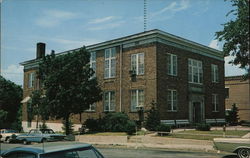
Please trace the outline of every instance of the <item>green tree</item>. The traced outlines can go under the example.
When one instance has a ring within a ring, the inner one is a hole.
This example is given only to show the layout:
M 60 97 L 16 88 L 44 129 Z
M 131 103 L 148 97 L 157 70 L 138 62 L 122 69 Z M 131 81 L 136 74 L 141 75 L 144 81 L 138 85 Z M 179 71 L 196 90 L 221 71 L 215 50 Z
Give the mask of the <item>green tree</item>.
M 230 55 L 235 57 L 232 61 L 228 62 L 238 66 L 239 64 L 240 68 L 248 69 L 248 73 L 249 71 L 249 40 L 250 42 L 249 35 L 249 0 L 231 0 L 232 6 L 236 8 L 232 10 L 227 14 L 227 16 L 233 13 L 236 17 L 235 19 L 223 24 L 224 28 L 222 31 L 216 32 L 216 37 L 219 41 L 223 41 L 225 42 L 223 48 L 223 50 L 226 56 Z
M 237 104 L 233 104 L 231 109 L 232 110 L 228 111 L 228 113 L 226 117 L 227 122 L 231 125 L 237 125 L 239 120 L 239 118 L 238 111 L 239 111 L 237 106 L 235 105 Z
M 145 128 L 149 130 L 156 131 L 158 126 L 159 126 L 161 122 L 160 121 L 160 117 L 159 112 L 157 108 L 156 103 L 153 101 L 151 104 L 152 106 L 150 110 L 149 109 L 148 114 L 145 124 Z
M 21 86 L 17 85 L 14 83 L 8 80 L 7 80 L 1 76 L 0 77 L 0 105 L 1 115 L 2 119 L 1 119 L 3 123 L 0 124 L 1 127 L 4 128 L 11 128 L 14 123 L 15 125 L 18 121 L 19 123 L 21 122 L 18 113 L 21 107 L 21 103 L 20 103 L 22 99 L 22 90 Z
M 2 124 L 3 126 L 5 119 L 6 121 L 7 112 L 3 110 L 0 110 L 0 128 L 2 128 Z
M 65 122 L 65 130 L 66 134 L 70 134 L 70 116 L 73 114 L 78 114 L 83 112 L 90 107 L 88 106 L 102 99 L 101 89 L 98 85 L 96 77 L 93 77 L 94 72 L 89 63 L 90 59 L 90 54 L 84 47 L 71 53 L 56 56 L 54 53 L 43 58 L 42 62 L 39 65 L 39 73 L 38 77 L 41 79 L 43 86 L 45 94 L 45 102 L 47 106 L 48 111 L 51 117 L 54 117 L 58 119 L 63 119 Z
M 42 89 L 40 90 L 36 90 L 32 92 L 31 98 L 31 102 L 29 103 L 30 113 L 30 117 L 28 117 L 32 120 L 36 114 L 37 118 L 37 123 L 36 127 L 38 128 L 39 117 L 42 121 L 44 127 L 45 125 L 45 121 L 49 119 L 49 114 L 47 105 L 45 101 L 44 94 L 43 96 L 43 91 Z

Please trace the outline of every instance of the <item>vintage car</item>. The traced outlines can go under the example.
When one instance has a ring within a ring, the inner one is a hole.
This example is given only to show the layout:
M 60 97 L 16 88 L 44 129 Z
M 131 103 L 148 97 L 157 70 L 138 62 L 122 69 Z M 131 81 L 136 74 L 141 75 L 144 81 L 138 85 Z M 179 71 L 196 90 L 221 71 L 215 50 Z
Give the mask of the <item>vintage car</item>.
M 47 141 L 58 141 L 63 140 L 66 136 L 62 134 L 57 134 L 51 129 L 34 129 L 30 130 L 28 134 L 23 134 L 19 135 L 16 137 L 16 141 L 22 142 L 24 144 L 29 144 L 31 142 L 39 142 L 41 143 Z
M 21 134 L 16 131 L 11 129 L 0 129 L 0 135 L 2 136 L 0 140 L 1 141 L 8 143 L 12 142 L 13 141 L 14 141 L 16 136 L 20 135 Z
M 232 152 L 237 154 L 239 158 L 250 158 L 250 139 L 248 138 L 214 138 L 214 143 L 215 147 L 219 150 L 230 152 Z
M 44 143 L 46 144 L 42 146 L 24 147 L 19 147 L 11 149 L 7 151 L 5 151 L 1 154 L 0 158 L 104 158 L 104 156 L 95 148 L 92 145 L 83 143 L 74 143 L 76 142 L 68 144 L 66 143 L 54 144 L 56 143 Z

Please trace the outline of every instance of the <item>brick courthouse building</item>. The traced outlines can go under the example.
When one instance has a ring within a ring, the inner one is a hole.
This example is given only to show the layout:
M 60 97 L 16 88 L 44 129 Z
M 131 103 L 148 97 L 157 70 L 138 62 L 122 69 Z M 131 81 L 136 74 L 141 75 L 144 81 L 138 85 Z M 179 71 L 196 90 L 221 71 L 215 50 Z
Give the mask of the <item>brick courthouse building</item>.
M 87 118 L 98 118 L 105 115 L 106 112 L 124 112 L 128 114 L 131 119 L 138 119 L 137 110 L 139 106 L 145 110 L 150 109 L 152 101 L 156 102 L 160 113 L 161 121 L 167 124 L 188 124 L 207 121 L 207 123 L 224 122 L 225 108 L 224 85 L 224 57 L 222 52 L 211 48 L 159 30 L 152 30 L 100 43 L 85 47 L 91 52 L 91 58 L 90 63 L 92 67 L 96 72 L 96 76 L 103 91 L 103 100 L 90 106 L 89 110 L 82 114 L 82 122 Z M 23 118 L 23 127 L 25 131 L 35 127 L 36 122 L 29 122 L 27 118 L 27 103 L 30 99 L 30 95 L 33 89 L 39 89 L 39 81 L 36 80 L 35 73 L 38 66 L 38 62 L 45 53 L 45 44 L 37 43 L 37 58 L 21 63 L 24 67 L 24 81 Z M 51 120 L 46 122 L 49 127 L 57 131 L 61 130 L 61 121 L 55 120 Z M 80 127 L 79 115 L 72 117 L 76 129 Z M 72 52 L 70 50 L 62 53 Z

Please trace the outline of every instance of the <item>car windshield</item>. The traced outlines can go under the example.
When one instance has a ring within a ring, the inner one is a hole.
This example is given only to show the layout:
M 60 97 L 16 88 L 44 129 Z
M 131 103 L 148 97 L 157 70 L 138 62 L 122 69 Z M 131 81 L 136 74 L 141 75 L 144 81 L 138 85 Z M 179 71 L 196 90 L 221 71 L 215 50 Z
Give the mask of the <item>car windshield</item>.
M 45 154 L 41 155 L 41 158 L 60 158 L 58 157 L 63 158 L 103 158 L 98 152 L 93 149 L 89 148 L 88 149 L 72 150 L 68 151 L 64 151 L 52 153 Z
M 5 130 L 4 133 L 17 133 L 17 131 L 13 130 Z
M 49 129 L 41 129 L 41 132 L 44 134 L 55 134 L 53 130 Z

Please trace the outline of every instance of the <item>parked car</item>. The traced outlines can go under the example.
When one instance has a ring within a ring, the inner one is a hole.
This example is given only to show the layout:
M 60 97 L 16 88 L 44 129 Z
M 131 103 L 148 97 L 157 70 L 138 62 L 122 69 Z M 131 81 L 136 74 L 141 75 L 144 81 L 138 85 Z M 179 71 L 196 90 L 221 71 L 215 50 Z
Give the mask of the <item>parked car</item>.
M 241 158 L 250 158 L 250 139 L 248 138 L 214 138 L 214 143 L 215 147 L 219 150 L 230 152 L 237 153 L 238 157 Z
M 20 135 L 21 134 L 16 131 L 17 130 L 7 129 L 0 129 L 0 135 L 2 136 L 0 140 L 1 141 L 8 143 L 9 143 L 15 140 L 16 136 Z
M 92 145 L 88 144 L 81 143 L 77 144 L 75 143 L 67 144 L 63 144 L 45 143 L 44 147 L 40 145 L 40 147 L 19 147 L 11 149 L 2 153 L 0 157 L 3 158 L 104 158 L 104 156 L 95 148 Z M 48 145 L 50 146 L 45 146 Z
M 41 143 L 47 141 L 58 141 L 63 140 L 66 136 L 62 134 L 57 134 L 51 129 L 34 129 L 30 130 L 28 134 L 17 135 L 16 140 L 23 143 L 24 144 L 29 144 L 31 142 L 39 142 Z

